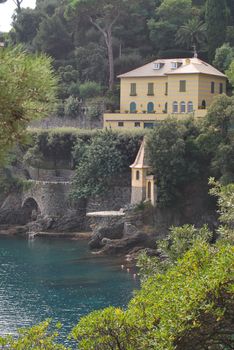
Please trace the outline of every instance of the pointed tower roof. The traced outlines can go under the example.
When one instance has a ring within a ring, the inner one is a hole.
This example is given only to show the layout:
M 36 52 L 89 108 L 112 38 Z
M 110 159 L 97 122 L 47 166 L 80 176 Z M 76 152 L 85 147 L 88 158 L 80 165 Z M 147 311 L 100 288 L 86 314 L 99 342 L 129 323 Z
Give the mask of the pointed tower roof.
M 150 168 L 150 166 L 148 162 L 146 155 L 145 149 L 146 143 L 144 138 L 141 144 L 140 148 L 137 154 L 136 158 L 134 162 L 130 167 L 131 168 L 136 168 L 141 169 L 146 168 Z

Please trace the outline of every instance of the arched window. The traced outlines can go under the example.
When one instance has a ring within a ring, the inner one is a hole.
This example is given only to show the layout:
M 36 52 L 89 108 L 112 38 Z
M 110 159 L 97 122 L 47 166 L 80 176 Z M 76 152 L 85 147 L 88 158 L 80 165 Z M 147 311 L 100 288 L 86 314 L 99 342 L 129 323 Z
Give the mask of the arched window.
M 131 102 L 130 105 L 130 113 L 135 113 L 136 111 L 136 103 L 135 102 Z
M 187 111 L 188 113 L 192 113 L 193 111 L 193 102 L 191 101 L 189 101 L 187 107 Z
M 206 101 L 204 99 L 202 102 L 202 109 L 206 109 Z
M 173 103 L 173 113 L 178 113 L 178 103 L 179 102 L 175 101 Z
M 138 169 L 136 172 L 136 180 L 139 180 L 140 178 L 140 173 Z
M 154 103 L 153 102 L 149 102 L 147 106 L 147 112 L 149 113 L 153 113 L 154 109 Z
M 180 111 L 181 113 L 185 113 L 186 111 L 186 105 L 184 101 L 180 102 Z

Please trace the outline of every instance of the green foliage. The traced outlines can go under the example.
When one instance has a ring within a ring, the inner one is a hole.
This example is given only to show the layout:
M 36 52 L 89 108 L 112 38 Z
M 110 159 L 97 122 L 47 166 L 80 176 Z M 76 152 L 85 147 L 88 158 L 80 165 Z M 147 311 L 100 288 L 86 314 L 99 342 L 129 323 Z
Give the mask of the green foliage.
M 216 49 L 215 56 L 213 63 L 214 66 L 218 69 L 224 72 L 228 69 L 232 61 L 233 59 L 234 61 L 234 48 L 229 45 L 231 44 L 227 43 L 224 43 L 222 46 Z
M 219 219 L 222 224 L 218 229 L 218 233 L 220 234 L 221 238 L 222 239 L 226 240 L 233 244 L 234 242 L 234 209 L 233 211 L 234 205 L 234 183 L 232 183 L 226 186 L 222 186 L 213 178 L 211 178 L 209 182 L 210 185 L 212 185 L 212 190 L 211 188 L 210 193 L 218 198 L 219 213 L 220 215 Z
M 55 89 L 57 81 L 53 74 L 51 66 L 51 60 L 43 55 L 36 56 L 27 54 L 19 47 L 13 48 L 8 48 L 0 51 L 0 103 L 1 107 L 0 116 L 0 157 L 4 155 L 7 150 L 17 141 L 22 141 L 27 125 L 31 120 L 45 116 L 50 112 L 55 101 Z
M 83 84 L 81 84 L 79 88 L 80 92 L 80 96 L 85 99 L 95 97 L 101 94 L 102 90 L 101 85 L 97 83 L 92 81 L 88 81 Z
M 64 115 L 67 117 L 72 118 L 76 118 L 79 116 L 81 109 L 81 103 L 79 99 L 76 97 L 70 96 L 65 100 L 64 105 Z
M 87 145 L 86 143 L 79 139 L 74 151 L 75 161 L 77 165 L 75 176 L 73 180 L 71 197 L 75 200 L 81 198 L 87 198 L 91 196 L 100 195 L 104 194 L 108 190 L 114 179 L 118 178 L 124 172 L 129 171 L 129 167 L 135 156 L 139 146 L 139 141 L 140 137 L 136 135 L 132 138 L 125 134 L 120 134 L 108 130 L 97 132 Z
M 43 168 L 56 169 L 60 167 L 71 168 L 72 164 L 72 151 L 73 147 L 76 142 L 77 138 L 81 138 L 85 141 L 92 137 L 93 131 L 82 130 L 71 128 L 59 128 L 61 129 L 41 130 L 31 130 L 30 135 L 32 139 L 31 143 L 28 147 L 26 152 L 24 156 L 24 160 L 27 164 L 37 168 Z
M 234 87 L 234 61 L 233 59 L 229 66 L 228 70 L 225 72 L 228 77 L 229 80 L 233 87 Z
M 86 100 L 86 116 L 90 119 L 96 119 L 101 118 L 103 114 L 106 110 L 106 98 L 102 97 L 93 97 L 95 98 L 90 98 Z
M 14 18 L 13 24 L 14 32 L 10 32 L 10 35 L 13 41 L 14 42 L 27 44 L 29 48 L 30 47 L 37 33 L 38 28 L 40 23 L 42 19 L 40 14 L 37 10 L 29 9 L 31 8 L 27 8 L 25 9 L 21 9 L 21 10 Z
M 203 242 L 197 242 L 174 267 L 169 268 L 165 274 L 157 274 L 152 276 L 143 284 L 141 289 L 131 301 L 126 311 L 111 308 L 94 312 L 83 318 L 73 330 L 72 335 L 79 343 L 79 350 L 109 350 L 132 350 L 155 349 L 160 350 L 189 349 L 189 344 L 193 344 L 193 350 L 204 349 L 210 343 L 210 349 L 215 349 L 214 344 L 226 345 L 228 350 L 233 346 L 230 333 L 232 326 L 231 322 L 232 312 L 231 285 L 232 275 L 231 271 L 233 263 L 233 249 L 228 245 L 218 245 L 213 248 Z
M 63 345 L 56 342 L 56 339 L 59 335 L 59 331 L 62 326 L 58 323 L 56 326 L 56 330 L 54 331 L 49 330 L 50 320 L 48 320 L 30 328 L 23 328 L 18 330 L 18 336 L 16 340 L 13 336 L 4 337 L 0 337 L 0 345 L 1 349 L 22 350 L 32 350 L 30 349 L 39 350 L 44 350 L 42 349 L 51 350 L 70 350 Z
M 20 192 L 23 186 L 23 181 L 20 179 L 14 176 L 11 171 L 7 168 L 3 168 L 0 175 L 0 193 L 3 194 L 8 194 L 12 192 Z
M 33 45 L 34 45 L 36 49 L 47 53 L 58 59 L 66 56 L 68 52 L 72 51 L 73 45 L 70 36 L 66 28 L 66 24 L 64 23 L 64 19 L 56 15 L 51 16 L 53 17 L 45 17 L 40 23 L 39 28 L 36 35 L 34 39 Z M 50 35 L 47 34 L 50 33 Z
M 167 269 L 176 264 L 178 259 L 182 258 L 185 253 L 191 249 L 194 244 L 198 242 L 210 243 L 213 239 L 213 235 L 210 231 L 206 225 L 199 229 L 194 227 L 193 225 L 185 225 L 180 227 L 172 227 L 167 238 L 162 240 L 157 240 L 157 248 L 160 253 L 160 257 L 148 257 L 145 252 L 141 253 L 138 259 L 137 265 L 139 268 L 139 273 L 142 281 L 144 281 L 150 276 L 152 276 L 158 273 L 164 273 Z
M 185 123 L 177 122 L 171 119 L 163 123 L 149 134 L 147 138 L 147 146 L 149 153 L 150 162 L 157 180 L 158 192 L 158 202 L 161 207 L 170 205 L 180 197 L 181 193 L 181 188 L 186 184 L 188 180 L 191 182 L 200 175 L 201 159 L 195 140 L 199 132 L 199 128 L 192 122 Z
M 198 48 L 203 47 L 206 41 L 206 26 L 198 17 L 194 17 L 182 26 L 179 29 L 176 34 L 176 39 L 179 44 L 181 44 L 190 49 L 194 47 L 195 46 L 198 50 Z
M 148 22 L 150 33 L 150 37 L 154 45 L 157 50 L 165 50 L 170 49 L 175 47 L 175 37 L 176 33 L 180 26 L 184 25 L 191 16 L 192 4 L 191 0 L 163 0 L 160 5 L 156 10 L 156 18 L 151 18 Z
M 207 29 L 207 35 L 208 45 L 209 59 L 212 61 L 215 55 L 215 50 L 219 47 L 224 43 L 226 37 L 227 17 L 227 11 L 226 2 L 221 2 L 218 0 L 207 0 L 206 3 L 206 13 L 205 13 Z
M 213 102 L 209 108 L 207 115 L 207 124 L 214 129 L 214 130 L 219 132 L 224 139 L 227 138 L 232 122 L 233 124 L 234 117 L 233 113 L 234 109 L 234 97 L 229 97 L 223 94 L 224 95 L 218 96 L 216 97 Z

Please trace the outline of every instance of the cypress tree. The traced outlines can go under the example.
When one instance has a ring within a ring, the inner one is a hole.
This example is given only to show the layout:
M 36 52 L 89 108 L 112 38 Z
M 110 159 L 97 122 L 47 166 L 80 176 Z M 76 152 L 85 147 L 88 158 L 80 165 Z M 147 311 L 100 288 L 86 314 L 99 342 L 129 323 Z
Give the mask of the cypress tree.
M 210 63 L 213 60 L 215 53 L 216 48 L 220 47 L 224 43 L 226 35 L 227 19 L 227 9 L 226 0 L 221 1 L 219 0 L 207 0 L 206 5 L 206 19 L 207 29 L 208 51 Z

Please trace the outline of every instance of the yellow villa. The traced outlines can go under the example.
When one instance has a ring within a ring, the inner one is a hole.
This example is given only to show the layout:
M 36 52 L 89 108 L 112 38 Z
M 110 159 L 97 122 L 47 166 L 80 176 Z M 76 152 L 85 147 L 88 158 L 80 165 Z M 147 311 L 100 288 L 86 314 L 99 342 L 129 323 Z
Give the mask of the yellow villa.
M 120 111 L 117 113 L 104 113 L 104 127 L 119 128 L 143 128 L 152 127 L 161 121 L 171 116 L 179 119 L 183 119 L 190 115 L 196 118 L 201 118 L 205 116 L 206 110 L 210 105 L 214 97 L 218 95 L 226 92 L 226 76 L 222 73 L 207 63 L 195 57 L 191 58 L 167 59 L 159 59 L 119 76 L 120 80 Z

